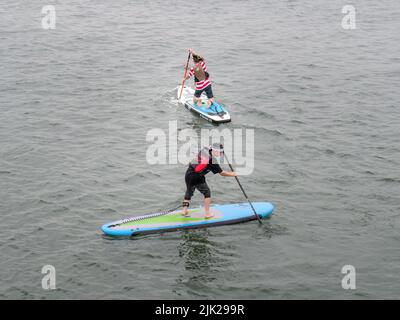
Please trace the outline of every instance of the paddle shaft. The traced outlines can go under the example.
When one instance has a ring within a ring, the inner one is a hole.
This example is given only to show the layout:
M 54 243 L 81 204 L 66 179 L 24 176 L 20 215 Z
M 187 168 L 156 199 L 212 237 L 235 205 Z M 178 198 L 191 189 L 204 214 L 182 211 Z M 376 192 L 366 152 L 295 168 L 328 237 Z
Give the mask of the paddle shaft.
M 191 53 L 189 50 L 189 52 L 186 65 L 185 69 L 184 78 L 183 77 L 180 93 L 178 99 L 178 101 L 181 97 L 183 91 L 183 87 L 186 80 L 187 73 L 189 61 L 190 59 Z
M 235 176 L 235 178 L 242 192 L 249 203 L 255 215 L 256 216 L 259 223 L 262 224 L 262 222 L 259 216 L 256 212 L 254 207 L 248 197 L 237 176 Z M 234 172 L 234 170 L 227 157 L 225 154 L 225 152 L 223 152 L 225 158 L 232 172 Z

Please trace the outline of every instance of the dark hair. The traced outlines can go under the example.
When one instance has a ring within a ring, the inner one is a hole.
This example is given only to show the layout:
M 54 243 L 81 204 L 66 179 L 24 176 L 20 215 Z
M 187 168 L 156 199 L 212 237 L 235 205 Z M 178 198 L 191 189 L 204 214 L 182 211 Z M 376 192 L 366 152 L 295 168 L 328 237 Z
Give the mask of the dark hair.
M 211 152 L 213 150 L 221 152 L 223 152 L 224 148 L 223 149 L 223 144 L 219 143 L 213 143 L 213 144 L 209 146 L 209 151 Z
M 202 61 L 203 61 L 203 57 L 202 59 L 200 56 L 193 54 L 193 61 L 196 63 Z

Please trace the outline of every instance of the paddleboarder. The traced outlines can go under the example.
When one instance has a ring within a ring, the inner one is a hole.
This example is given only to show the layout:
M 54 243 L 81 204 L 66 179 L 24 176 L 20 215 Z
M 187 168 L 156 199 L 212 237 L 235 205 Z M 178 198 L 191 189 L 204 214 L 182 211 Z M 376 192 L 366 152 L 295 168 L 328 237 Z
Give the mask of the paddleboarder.
M 215 157 L 220 157 L 223 153 L 223 146 L 220 144 L 214 144 L 208 147 L 201 149 L 196 158 L 190 162 L 185 175 L 185 180 L 187 188 L 183 203 L 183 216 L 187 217 L 191 198 L 195 190 L 196 189 L 204 195 L 205 218 L 207 219 L 213 217 L 213 213 L 210 213 L 211 193 L 210 189 L 207 184 L 204 176 L 211 171 L 215 174 L 219 173 L 222 176 L 234 177 L 237 176 L 237 172 L 230 172 L 222 170 Z
M 194 95 L 193 100 L 195 104 L 200 107 L 202 106 L 201 94 L 204 92 L 206 93 L 208 99 L 207 102 L 208 108 L 213 104 L 214 98 L 212 90 L 211 82 L 209 72 L 208 74 L 206 63 L 203 57 L 196 53 L 195 53 L 193 49 L 189 49 L 189 54 L 191 54 L 193 59 L 194 65 L 189 71 L 186 76 L 185 80 L 190 79 L 194 74 L 195 87 L 195 91 Z

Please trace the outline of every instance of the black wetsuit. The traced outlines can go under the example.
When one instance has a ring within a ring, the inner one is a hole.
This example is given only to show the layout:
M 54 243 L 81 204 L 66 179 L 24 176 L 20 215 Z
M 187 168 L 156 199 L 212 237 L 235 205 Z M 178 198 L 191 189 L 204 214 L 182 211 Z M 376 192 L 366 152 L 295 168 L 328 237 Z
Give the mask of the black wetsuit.
M 207 184 L 205 179 L 205 175 L 211 171 L 215 174 L 223 171 L 217 161 L 212 157 L 211 153 L 208 148 L 200 151 L 198 155 L 198 160 L 194 163 L 190 163 L 185 175 L 185 180 L 187 188 L 185 195 L 185 200 L 190 200 L 193 195 L 195 188 L 203 194 L 205 198 L 211 198 L 211 192 Z

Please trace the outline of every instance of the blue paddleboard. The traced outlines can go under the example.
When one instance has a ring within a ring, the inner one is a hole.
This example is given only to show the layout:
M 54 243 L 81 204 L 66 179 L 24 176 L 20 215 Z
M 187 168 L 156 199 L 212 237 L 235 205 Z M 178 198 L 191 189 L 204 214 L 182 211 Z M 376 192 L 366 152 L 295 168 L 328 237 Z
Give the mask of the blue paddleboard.
M 202 105 L 201 107 L 194 103 L 193 100 L 194 92 L 195 92 L 192 88 L 184 86 L 181 97 L 178 101 L 182 104 L 189 110 L 197 114 L 204 119 L 210 122 L 215 123 L 223 123 L 231 121 L 231 117 L 229 113 L 226 108 L 214 100 L 214 103 L 210 106 L 207 105 L 207 98 L 203 92 L 202 99 Z M 176 92 L 178 96 L 181 90 L 181 85 Z
M 184 229 L 191 229 L 217 226 L 240 223 L 257 219 L 251 207 L 248 203 L 241 203 L 239 204 L 215 205 L 211 206 L 210 211 L 214 216 L 212 218 L 204 219 L 204 208 L 197 208 L 189 209 L 189 217 L 182 216 L 182 210 L 173 211 L 167 214 L 157 213 L 147 215 L 132 217 L 109 223 L 102 226 L 101 229 L 106 235 L 115 236 L 130 236 L 154 233 L 160 233 Z M 274 208 L 272 204 L 268 202 L 254 202 L 253 205 L 257 213 L 261 219 L 266 218 L 272 214 Z

